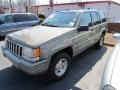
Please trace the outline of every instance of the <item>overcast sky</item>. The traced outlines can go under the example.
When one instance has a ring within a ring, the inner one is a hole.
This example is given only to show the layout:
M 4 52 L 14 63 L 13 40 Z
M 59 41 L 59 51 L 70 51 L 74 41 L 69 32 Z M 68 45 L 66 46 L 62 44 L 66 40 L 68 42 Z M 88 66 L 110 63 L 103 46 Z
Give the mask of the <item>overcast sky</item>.
M 75 1 L 73 2 L 78 1 L 102 1 L 100 0 L 54 0 L 54 3 L 68 3 L 72 1 Z M 37 0 L 37 4 L 49 4 L 49 0 Z M 120 3 L 120 0 L 112 0 L 119 3 Z M 101 0 L 103 1 L 105 0 Z

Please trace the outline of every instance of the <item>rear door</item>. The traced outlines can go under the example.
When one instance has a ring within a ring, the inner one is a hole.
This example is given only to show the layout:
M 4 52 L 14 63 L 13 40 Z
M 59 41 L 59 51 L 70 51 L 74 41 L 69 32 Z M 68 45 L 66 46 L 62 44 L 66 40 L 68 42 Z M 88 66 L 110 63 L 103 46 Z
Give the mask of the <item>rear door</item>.
M 99 39 L 101 34 L 100 31 L 101 33 L 101 23 L 100 18 L 97 11 L 91 11 L 92 22 L 91 33 L 92 37 L 90 42 L 92 43 L 96 43 Z

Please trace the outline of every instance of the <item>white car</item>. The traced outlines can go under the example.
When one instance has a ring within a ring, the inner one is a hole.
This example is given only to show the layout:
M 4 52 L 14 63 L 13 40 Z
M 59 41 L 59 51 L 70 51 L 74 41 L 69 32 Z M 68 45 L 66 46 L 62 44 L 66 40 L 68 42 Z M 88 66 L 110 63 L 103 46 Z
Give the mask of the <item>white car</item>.
M 102 84 L 101 85 L 101 90 L 120 90 L 120 41 L 119 43 L 120 39 L 120 34 L 119 33 L 115 33 L 113 36 L 118 40 L 118 42 L 115 46 L 108 61 L 106 65 L 105 70 L 103 74 Z

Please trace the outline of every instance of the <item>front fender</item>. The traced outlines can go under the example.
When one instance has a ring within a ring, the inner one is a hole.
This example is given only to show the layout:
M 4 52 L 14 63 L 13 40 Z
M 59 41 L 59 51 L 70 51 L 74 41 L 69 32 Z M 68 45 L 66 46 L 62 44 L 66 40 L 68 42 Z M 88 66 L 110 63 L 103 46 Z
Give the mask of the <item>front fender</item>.
M 43 51 L 42 54 L 42 58 L 50 58 L 56 53 L 68 47 L 73 47 L 72 41 L 70 39 L 66 39 L 62 38 L 64 39 L 53 40 L 52 42 L 47 43 L 41 47 L 42 51 Z

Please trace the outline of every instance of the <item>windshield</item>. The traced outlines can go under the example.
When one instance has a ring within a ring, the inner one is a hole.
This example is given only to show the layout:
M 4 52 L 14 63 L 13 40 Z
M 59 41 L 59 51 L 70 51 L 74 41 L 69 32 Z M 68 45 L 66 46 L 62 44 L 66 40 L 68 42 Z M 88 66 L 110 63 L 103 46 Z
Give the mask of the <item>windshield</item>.
M 59 27 L 74 27 L 77 20 L 77 18 L 79 14 L 77 11 L 77 13 L 75 12 L 56 12 L 52 14 L 41 24 L 45 26 Z

